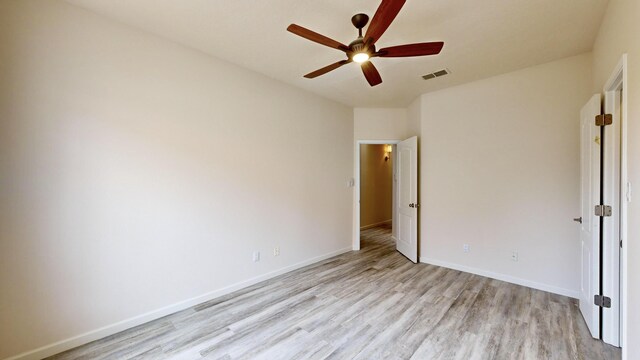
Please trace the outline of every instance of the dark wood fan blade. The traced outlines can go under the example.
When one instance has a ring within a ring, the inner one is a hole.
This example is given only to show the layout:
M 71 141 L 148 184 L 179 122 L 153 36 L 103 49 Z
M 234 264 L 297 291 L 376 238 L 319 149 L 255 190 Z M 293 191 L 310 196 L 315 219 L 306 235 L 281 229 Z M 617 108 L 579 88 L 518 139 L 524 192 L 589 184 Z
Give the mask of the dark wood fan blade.
M 396 46 L 380 49 L 376 54 L 376 56 L 385 57 L 404 57 L 421 56 L 434 55 L 440 53 L 442 48 L 443 48 L 444 42 L 429 42 L 427 43 L 408 44 L 406 45 Z
M 365 77 L 371 86 L 375 86 L 383 82 L 379 73 L 375 67 L 369 60 L 361 64 L 362 69 Z
M 297 35 L 320 44 L 336 49 L 337 49 L 347 52 L 349 49 L 346 45 L 310 30 L 295 24 L 292 24 L 288 26 L 287 30 Z
M 303 76 L 307 78 L 311 79 L 319 76 L 329 72 L 338 68 L 346 64 L 351 62 L 351 60 L 344 60 L 337 62 L 312 72 Z
M 405 0 L 383 0 L 373 17 L 364 37 L 364 42 L 370 45 L 375 43 L 386 30 L 398 14 L 405 2 Z

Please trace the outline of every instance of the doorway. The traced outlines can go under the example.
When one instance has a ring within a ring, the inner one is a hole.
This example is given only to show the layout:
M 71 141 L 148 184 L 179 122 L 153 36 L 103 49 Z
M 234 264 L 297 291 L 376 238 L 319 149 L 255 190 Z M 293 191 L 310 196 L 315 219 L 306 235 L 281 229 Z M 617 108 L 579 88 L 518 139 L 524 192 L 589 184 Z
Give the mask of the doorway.
M 353 233 L 353 250 L 360 250 L 360 236 L 361 228 L 370 224 L 361 225 L 362 211 L 361 200 L 362 186 L 362 182 L 361 178 L 362 170 L 361 154 L 362 146 L 372 145 L 383 146 L 387 148 L 384 150 L 389 150 L 388 146 L 390 146 L 390 152 L 386 151 L 389 158 L 386 162 L 391 168 L 391 220 L 391 225 L 392 237 L 395 242 L 397 229 L 395 225 L 396 216 L 397 186 L 395 165 L 397 164 L 396 157 L 396 146 L 401 140 L 357 140 L 355 146 L 355 179 L 354 206 Z M 377 160 L 384 162 L 384 156 Z
M 396 141 L 386 141 L 382 142 L 369 141 L 358 143 L 357 179 L 358 191 L 357 197 L 359 206 L 358 213 L 358 247 L 361 247 L 361 237 L 363 232 L 370 229 L 383 228 L 391 231 L 391 238 L 395 243 L 397 227 L 395 223 L 397 218 L 395 212 L 397 196 L 396 155 Z
M 419 216 L 418 189 L 418 138 L 414 136 L 402 141 L 398 140 L 383 141 L 379 140 L 360 140 L 356 142 L 355 161 L 356 159 L 354 203 L 354 229 L 353 250 L 360 250 L 361 244 L 361 227 L 368 225 L 361 223 L 361 198 L 362 194 L 361 165 L 361 145 L 385 145 L 384 157 L 379 156 L 373 161 L 383 161 L 385 157 L 388 165 L 391 169 L 392 177 L 391 186 L 392 190 L 391 199 L 392 206 L 391 217 L 392 238 L 398 251 L 414 263 L 418 263 L 418 220 Z

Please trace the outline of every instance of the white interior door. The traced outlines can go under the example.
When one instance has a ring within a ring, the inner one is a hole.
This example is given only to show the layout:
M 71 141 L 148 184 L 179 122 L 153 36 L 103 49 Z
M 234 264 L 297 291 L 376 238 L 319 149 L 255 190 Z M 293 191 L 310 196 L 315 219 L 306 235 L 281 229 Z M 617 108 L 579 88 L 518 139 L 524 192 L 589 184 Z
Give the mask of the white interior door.
M 398 219 L 397 250 L 416 264 L 418 261 L 418 238 L 417 234 L 418 226 L 418 150 L 417 137 L 412 137 L 397 144 L 398 198 L 397 204 L 398 210 Z
M 595 117 L 601 113 L 601 104 L 600 95 L 596 93 L 581 110 L 581 218 L 580 231 L 581 253 L 581 282 L 580 286 L 581 292 L 579 302 L 581 312 L 591 333 L 594 338 L 600 338 L 600 322 L 599 309 L 594 303 L 594 295 L 599 294 L 599 276 L 600 226 L 599 219 L 594 212 L 594 206 L 600 203 L 600 128 L 595 125 Z

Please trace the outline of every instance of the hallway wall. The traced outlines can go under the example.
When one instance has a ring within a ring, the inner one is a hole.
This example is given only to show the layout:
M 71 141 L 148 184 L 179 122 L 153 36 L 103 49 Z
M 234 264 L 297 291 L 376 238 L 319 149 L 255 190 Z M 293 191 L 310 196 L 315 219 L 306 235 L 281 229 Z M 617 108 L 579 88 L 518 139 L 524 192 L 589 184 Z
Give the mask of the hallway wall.
M 360 193 L 361 191 L 360 204 L 361 213 L 360 220 L 360 228 L 366 228 L 388 221 L 392 220 L 392 184 L 393 160 L 391 155 L 387 161 L 385 161 L 386 150 L 385 149 L 386 145 L 368 144 L 360 144 L 360 165 L 361 169 L 360 174 Z

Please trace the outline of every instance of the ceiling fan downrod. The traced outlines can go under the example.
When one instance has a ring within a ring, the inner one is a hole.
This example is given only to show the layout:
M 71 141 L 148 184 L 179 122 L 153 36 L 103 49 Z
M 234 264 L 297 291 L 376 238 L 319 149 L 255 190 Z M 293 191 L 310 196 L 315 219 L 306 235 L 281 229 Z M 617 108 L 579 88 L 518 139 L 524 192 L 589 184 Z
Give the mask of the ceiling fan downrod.
M 369 18 L 366 14 L 360 13 L 355 15 L 354 15 L 351 20 L 353 25 L 358 29 L 359 37 L 359 38 L 363 38 L 362 32 L 362 28 L 364 28 L 367 24 L 369 20 Z

